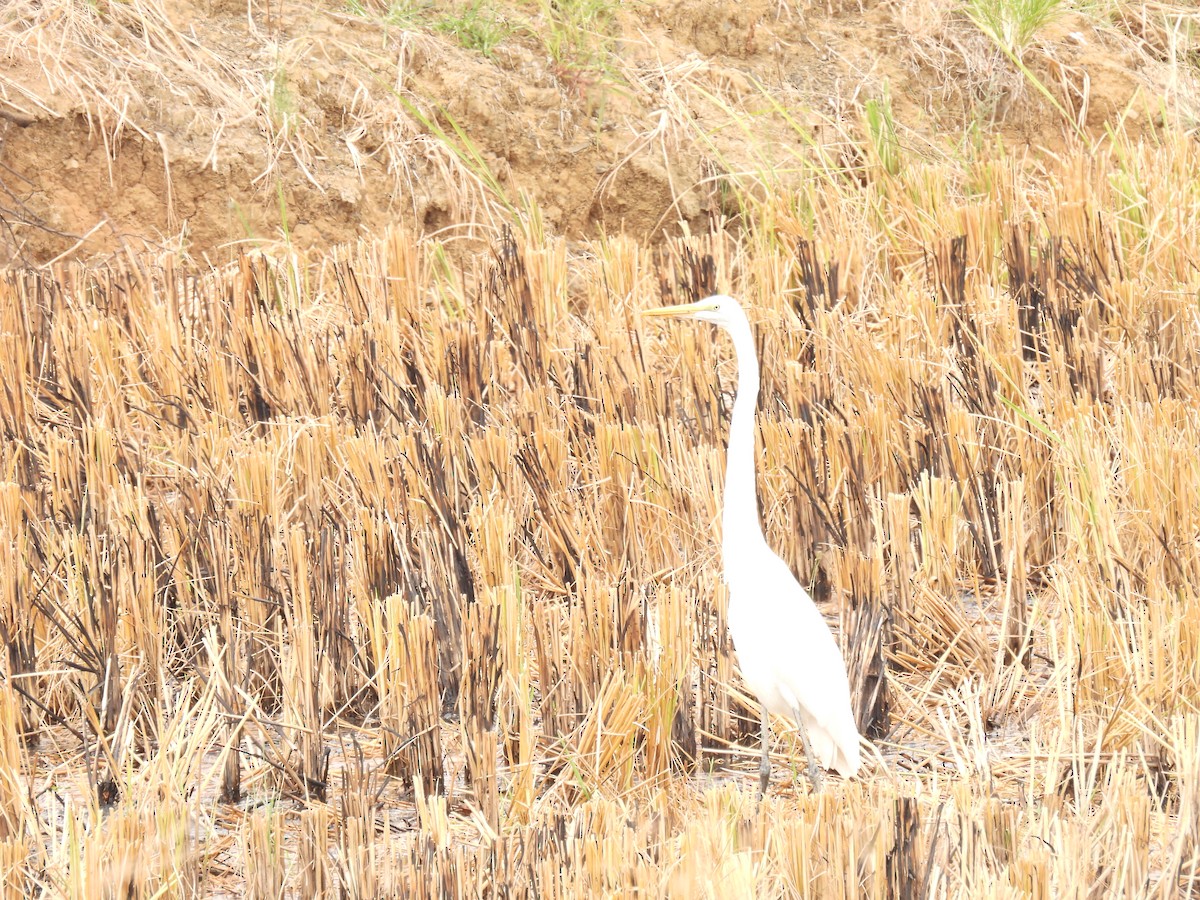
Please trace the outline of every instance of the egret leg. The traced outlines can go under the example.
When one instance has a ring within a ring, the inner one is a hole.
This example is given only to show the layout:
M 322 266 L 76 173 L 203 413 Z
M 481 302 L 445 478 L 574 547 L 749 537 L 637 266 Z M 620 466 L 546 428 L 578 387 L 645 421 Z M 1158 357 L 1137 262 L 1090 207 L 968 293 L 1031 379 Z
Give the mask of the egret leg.
M 771 769 L 769 755 L 770 730 L 769 715 L 767 708 L 763 704 L 761 719 L 761 741 L 760 782 L 760 796 L 765 796 L 769 783 Z
M 798 726 L 807 761 L 808 776 L 812 785 L 813 793 L 820 793 L 823 786 L 823 775 L 816 763 L 807 729 L 801 716 L 797 714 L 795 720 Z

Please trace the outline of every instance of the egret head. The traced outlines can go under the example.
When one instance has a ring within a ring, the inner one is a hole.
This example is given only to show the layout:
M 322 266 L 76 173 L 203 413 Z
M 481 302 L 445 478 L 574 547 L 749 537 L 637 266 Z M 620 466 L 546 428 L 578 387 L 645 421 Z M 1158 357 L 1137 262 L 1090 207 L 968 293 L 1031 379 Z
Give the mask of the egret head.
M 727 295 L 714 295 L 694 303 L 654 308 L 643 311 L 642 316 L 661 316 L 690 317 L 713 323 L 730 330 L 747 323 L 746 315 L 737 300 Z

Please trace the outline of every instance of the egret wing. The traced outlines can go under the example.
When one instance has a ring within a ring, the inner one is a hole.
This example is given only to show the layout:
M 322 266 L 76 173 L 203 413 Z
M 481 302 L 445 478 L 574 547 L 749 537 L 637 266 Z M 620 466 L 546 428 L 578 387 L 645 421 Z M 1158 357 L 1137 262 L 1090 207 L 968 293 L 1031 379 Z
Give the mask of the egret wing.
M 853 715 L 845 661 L 824 618 L 783 561 L 771 553 L 772 561 L 761 560 L 752 578 L 731 578 L 730 625 L 744 679 L 770 711 L 794 719 L 801 717 L 809 733 L 817 759 L 825 768 L 833 768 L 845 775 L 854 775 L 860 766 L 859 735 Z

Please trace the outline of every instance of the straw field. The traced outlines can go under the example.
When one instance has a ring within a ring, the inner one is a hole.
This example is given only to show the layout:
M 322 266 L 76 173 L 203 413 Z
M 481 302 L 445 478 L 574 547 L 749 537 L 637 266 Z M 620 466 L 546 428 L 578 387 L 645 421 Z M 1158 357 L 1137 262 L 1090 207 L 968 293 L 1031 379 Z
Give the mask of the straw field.
M 662 42 L 703 39 L 711 6 L 553 3 L 500 6 L 363 2 L 336 9 L 213 0 L 209 22 L 188 5 L 20 0 L 0 22 L 0 151 L 25 152 L 19 173 L 1 155 L 0 379 L 0 890 L 7 897 L 477 897 L 1168 898 L 1200 896 L 1200 196 L 1194 8 L 1117 2 L 1087 40 L 1142 52 L 1117 106 L 1104 107 L 1106 70 L 987 16 L 1012 4 L 820 4 L 729 18 L 706 63 Z M 736 375 L 727 340 L 705 323 L 642 320 L 638 310 L 717 292 L 738 295 L 753 320 L 763 368 L 758 410 L 760 512 L 768 540 L 811 591 L 843 647 L 866 749 L 863 775 L 811 794 L 797 734 L 776 720 L 771 790 L 758 797 L 758 707 L 741 682 L 729 638 L 719 555 L 724 446 Z M 911 69 L 937 69 L 927 95 L 970 114 L 942 136 L 885 80 L 826 115 L 806 107 L 781 73 L 794 32 L 890 16 Z M 529 82 L 564 105 L 495 116 L 484 88 L 517 104 Z M 239 236 L 226 226 L 235 186 L 246 205 L 270 195 Z M 220 8 L 252 21 L 222 44 Z M 1018 152 L 1011 137 L 1025 125 L 1050 146 Z M 466 87 L 442 108 L 424 102 L 452 82 Z M 318 36 L 283 40 L 297 16 Z M 644 59 L 613 49 L 637 32 Z M 499 166 L 500 144 L 525 141 Z
M 1039 169 L 973 160 L 962 170 L 914 166 L 856 181 L 831 170 L 747 209 L 748 229 L 673 240 L 656 252 L 622 236 L 569 247 L 528 218 L 456 265 L 432 242 L 398 231 L 318 257 L 245 255 L 228 268 L 186 269 L 168 258 L 5 272 L 1 282 L 0 615 L 0 864 L 7 893 L 84 896 L 768 896 L 1191 896 L 1200 872 L 1200 461 L 1199 148 L 1182 135 L 1152 144 L 1113 141 Z M 757 800 L 755 707 L 742 691 L 726 630 L 717 550 L 724 435 L 734 375 L 727 345 L 703 323 L 641 323 L 638 308 L 717 288 L 743 296 L 755 320 L 764 368 L 760 413 L 762 514 L 768 538 L 812 590 L 847 650 L 861 725 L 875 743 L 863 777 L 810 796 L 795 735 L 778 722 L 773 785 Z

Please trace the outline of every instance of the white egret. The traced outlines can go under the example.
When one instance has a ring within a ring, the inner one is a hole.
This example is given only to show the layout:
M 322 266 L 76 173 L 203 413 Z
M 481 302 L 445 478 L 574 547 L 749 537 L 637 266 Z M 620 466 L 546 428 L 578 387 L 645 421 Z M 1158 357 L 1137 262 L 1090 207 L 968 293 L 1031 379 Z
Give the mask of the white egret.
M 730 296 L 715 295 L 695 303 L 649 309 L 642 315 L 691 317 L 719 325 L 732 337 L 740 376 L 729 431 L 722 525 L 723 572 L 730 591 L 728 622 L 743 679 L 762 705 L 760 784 L 764 794 L 769 783 L 769 713 L 780 714 L 796 723 L 800 733 L 814 790 L 821 790 L 821 777 L 816 764 L 851 778 L 860 768 L 859 734 L 852 711 L 848 677 L 843 657 L 824 618 L 784 561 L 767 544 L 759 521 L 755 464 L 755 411 L 759 389 L 759 365 L 750 325 L 742 306 Z

